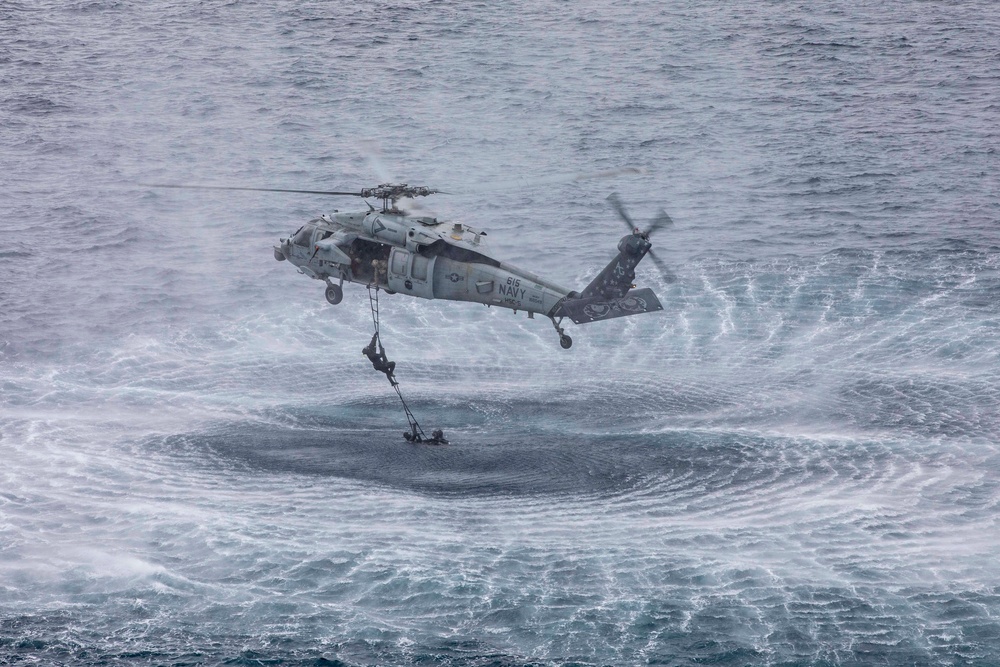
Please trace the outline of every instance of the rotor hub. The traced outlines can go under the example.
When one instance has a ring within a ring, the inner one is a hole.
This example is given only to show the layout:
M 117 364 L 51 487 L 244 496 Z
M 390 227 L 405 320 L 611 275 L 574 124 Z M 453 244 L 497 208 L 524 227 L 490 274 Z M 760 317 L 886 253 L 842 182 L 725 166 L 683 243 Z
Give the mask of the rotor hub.
M 365 188 L 361 190 L 360 196 L 366 198 L 371 197 L 380 199 L 387 203 L 391 202 L 394 205 L 400 198 L 412 198 L 431 195 L 439 191 L 423 186 L 410 186 L 405 183 L 396 184 L 388 183 L 384 183 L 372 188 Z

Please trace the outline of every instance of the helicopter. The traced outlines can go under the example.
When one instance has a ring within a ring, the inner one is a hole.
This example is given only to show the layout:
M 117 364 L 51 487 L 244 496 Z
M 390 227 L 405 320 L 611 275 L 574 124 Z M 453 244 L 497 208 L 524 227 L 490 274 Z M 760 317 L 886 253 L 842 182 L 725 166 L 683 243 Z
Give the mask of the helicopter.
M 431 188 L 400 183 L 384 183 L 357 191 L 322 191 L 228 186 L 156 184 L 156 187 L 258 191 L 357 197 L 380 200 L 381 208 L 368 204 L 367 210 L 326 214 L 311 220 L 273 246 L 274 259 L 295 265 L 300 273 L 325 283 L 325 299 L 333 306 L 342 302 L 344 282 L 420 298 L 465 301 L 525 312 L 531 320 L 537 313 L 550 318 L 564 350 L 574 343 L 561 324 L 567 317 L 577 325 L 663 310 L 662 304 L 650 288 L 634 288 L 635 268 L 648 253 L 669 283 L 677 278 L 651 251 L 650 235 L 657 229 L 674 224 L 662 209 L 644 230 L 636 225 L 615 193 L 607 198 L 630 232 L 618 242 L 618 255 L 581 291 L 568 289 L 530 272 L 492 257 L 484 246 L 487 233 L 459 222 L 447 222 L 421 212 L 420 207 L 402 202 L 442 192 Z

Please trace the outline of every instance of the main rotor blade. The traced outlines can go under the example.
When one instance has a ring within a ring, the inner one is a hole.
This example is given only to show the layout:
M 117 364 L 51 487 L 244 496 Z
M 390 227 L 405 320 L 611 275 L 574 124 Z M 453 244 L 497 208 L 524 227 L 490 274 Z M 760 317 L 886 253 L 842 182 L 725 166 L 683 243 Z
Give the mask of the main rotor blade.
M 613 192 L 606 198 L 608 199 L 614 209 L 625 223 L 628 228 L 630 233 L 635 231 L 637 228 L 633 221 L 627 212 L 622 202 L 617 193 Z
M 464 187 L 448 189 L 455 194 L 472 194 L 529 188 L 541 185 L 547 185 L 578 182 L 578 181 L 598 179 L 608 179 L 626 175 L 642 174 L 642 170 L 636 167 L 627 167 L 618 169 L 572 174 L 560 174 L 531 179 L 522 178 L 514 180 L 474 183 Z
M 656 230 L 667 227 L 673 226 L 674 223 L 671 217 L 661 208 L 657 215 L 650 224 L 645 233 L 647 237 Z
M 675 283 L 678 279 L 675 273 L 668 267 L 664 261 L 660 258 L 651 250 L 647 252 L 647 256 L 652 260 L 659 270 L 665 282 L 670 283 Z
M 287 193 L 345 196 L 362 196 L 360 192 L 327 191 L 321 191 L 290 189 L 250 187 L 236 186 L 221 186 L 199 185 L 174 184 L 139 183 L 139 186 L 160 188 L 183 189 L 222 190 L 249 191 L 274 192 Z

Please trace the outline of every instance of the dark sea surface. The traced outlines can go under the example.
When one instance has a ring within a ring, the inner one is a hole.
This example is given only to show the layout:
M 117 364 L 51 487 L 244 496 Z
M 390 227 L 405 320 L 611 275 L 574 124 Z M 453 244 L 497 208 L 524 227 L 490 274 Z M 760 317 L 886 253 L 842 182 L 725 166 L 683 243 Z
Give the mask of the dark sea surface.
M 1000 652 L 1000 7 L 996 2 L 325 2 L 288 0 L 231 2 L 33 0 L 0 3 L 0 665 L 998 665 Z M 679 279 L 670 284 L 646 261 L 636 279 L 659 294 L 665 312 L 573 327 L 574 347 L 564 352 L 549 321 L 468 304 L 383 296 L 383 336 L 405 393 L 424 428 L 444 428 L 451 446 L 410 446 L 399 437 L 406 423 L 395 394 L 359 353 L 372 334 L 366 292 L 350 285 L 340 306 L 325 303 L 322 286 L 272 258 L 271 245 L 319 213 L 363 207 L 360 201 L 301 195 L 160 190 L 139 183 L 202 183 L 331 190 L 358 189 L 380 182 L 372 151 L 397 179 L 455 192 L 424 201 L 439 215 L 487 230 L 496 256 L 570 287 L 584 286 L 609 260 L 624 229 L 605 199 L 616 190 L 640 222 L 666 208 L 677 224 L 652 239 Z M 602 170 L 642 166 L 639 177 L 546 184 L 552 175 Z

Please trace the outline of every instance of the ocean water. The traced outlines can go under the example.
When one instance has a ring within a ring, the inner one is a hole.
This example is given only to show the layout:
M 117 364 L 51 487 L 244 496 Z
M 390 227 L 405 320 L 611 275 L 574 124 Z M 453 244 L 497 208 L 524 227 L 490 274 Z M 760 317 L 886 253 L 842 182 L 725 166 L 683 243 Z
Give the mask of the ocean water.
M 1000 237 L 1000 8 L 993 2 L 631 3 L 607 2 L 228 2 L 38 0 L 0 3 L 0 663 L 20 665 L 1000 665 Z M 423 202 L 439 215 L 486 229 L 496 256 L 569 286 L 584 285 L 607 263 L 623 230 L 605 198 L 616 190 L 640 222 L 666 209 L 677 223 L 652 239 L 679 279 L 669 284 L 645 261 L 636 282 L 659 293 L 664 312 L 570 328 L 575 346 L 564 352 L 549 322 L 464 304 L 383 296 L 383 336 L 405 393 L 424 428 L 443 428 L 453 444 L 438 448 L 408 445 L 397 397 L 359 354 L 371 333 L 366 292 L 350 285 L 340 306 L 326 304 L 321 285 L 272 260 L 271 245 L 318 213 L 361 207 L 360 201 L 282 194 L 156 190 L 140 182 L 197 183 L 340 190 L 375 185 L 384 169 L 400 180 L 452 191 Z M 552 176 L 626 167 L 643 167 L 638 177 L 553 184 Z

